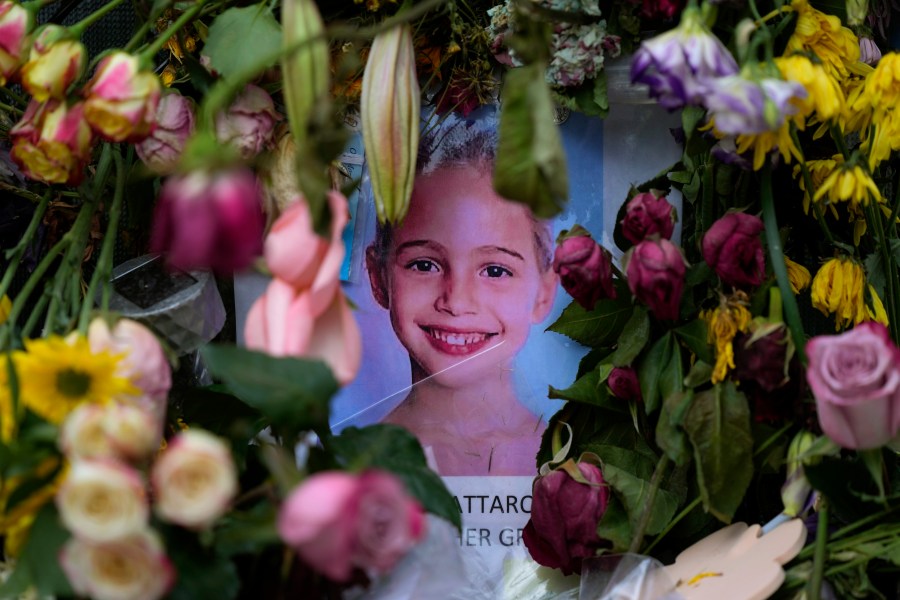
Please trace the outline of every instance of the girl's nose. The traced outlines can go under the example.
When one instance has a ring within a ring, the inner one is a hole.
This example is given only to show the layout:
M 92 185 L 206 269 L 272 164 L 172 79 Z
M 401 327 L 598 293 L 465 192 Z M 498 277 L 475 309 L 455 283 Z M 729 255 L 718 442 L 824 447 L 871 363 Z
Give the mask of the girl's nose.
M 450 273 L 443 278 L 441 289 L 435 301 L 434 307 L 437 311 L 456 316 L 466 314 L 473 314 L 477 312 L 477 300 L 474 286 L 460 275 Z

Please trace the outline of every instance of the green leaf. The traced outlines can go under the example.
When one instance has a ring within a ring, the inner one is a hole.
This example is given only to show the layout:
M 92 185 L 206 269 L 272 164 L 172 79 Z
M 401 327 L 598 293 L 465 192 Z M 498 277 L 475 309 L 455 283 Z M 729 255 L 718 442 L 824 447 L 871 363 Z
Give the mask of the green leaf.
M 753 475 L 752 447 L 753 443 L 750 422 L 750 413 L 746 398 L 736 389 L 730 380 L 722 384 L 717 384 L 713 389 L 697 393 L 685 416 L 684 426 L 692 445 L 697 466 L 697 479 L 704 507 L 717 518 L 726 523 L 730 522 L 742 500 Z
M 684 386 L 691 388 L 695 388 L 710 382 L 713 371 L 713 366 L 699 359 L 691 368 L 684 380 Z
M 549 386 L 548 399 L 559 399 L 593 405 L 612 411 L 621 412 L 625 411 L 625 403 L 611 397 L 607 387 L 604 383 L 606 378 L 601 375 L 608 375 L 608 365 L 602 364 L 578 379 L 570 387 L 563 389 L 559 389 Z
M 16 566 L 16 571 L 23 570 L 23 575 L 13 575 L 19 581 L 28 580 L 36 589 L 39 596 L 69 596 L 73 593 L 67 578 L 61 568 L 57 558 L 63 546 L 71 536 L 62 524 L 54 503 L 49 501 L 39 511 L 29 531 Z
M 623 552 L 629 548 L 633 535 L 633 530 L 628 513 L 616 494 L 611 494 L 608 502 L 607 509 L 598 525 L 597 532 L 599 537 L 612 543 L 612 553 L 618 553 Z
M 669 368 L 669 364 L 677 350 L 672 332 L 668 332 L 655 342 L 638 365 L 637 370 L 646 412 L 650 414 L 658 408 L 662 391 L 660 381 L 663 374 Z
M 631 317 L 625 325 L 618 339 L 617 349 L 612 357 L 613 365 L 620 367 L 629 366 L 643 348 L 650 336 L 650 320 L 645 307 L 636 307 Z
M 461 528 L 461 516 L 458 506 L 438 475 L 429 469 L 424 453 L 417 439 L 405 429 L 394 425 L 380 424 L 362 428 L 348 427 L 338 436 L 331 438 L 325 446 L 345 461 L 349 470 L 360 470 L 375 467 L 390 471 L 402 479 L 411 495 L 417 498 L 426 510 L 449 521 L 459 529 Z
M 611 344 L 617 338 L 624 327 L 632 310 L 630 299 L 604 299 L 597 302 L 593 310 L 587 311 L 576 302 L 570 303 L 556 321 L 548 327 L 548 331 L 562 334 L 586 346 L 597 347 Z
M 166 599 L 171 600 L 192 600 L 202 598 L 214 598 L 218 600 L 230 600 L 237 597 L 240 586 L 240 580 L 235 566 L 228 557 L 217 554 L 200 544 L 196 535 L 176 527 L 169 527 L 164 531 L 167 553 L 177 570 L 178 576 L 174 587 Z
M 684 131 L 685 138 L 690 138 L 696 130 L 697 126 L 702 122 L 706 114 L 706 111 L 699 107 L 694 107 L 688 106 L 683 109 L 682 114 L 682 127 Z
M 493 184 L 497 193 L 506 198 L 526 204 L 539 218 L 550 218 L 558 214 L 568 199 L 567 163 L 559 131 L 552 118 L 554 107 L 544 76 L 545 64 L 535 63 L 509 70 L 506 75 L 503 92 Z
M 875 449 L 858 451 L 862 460 L 878 489 L 879 495 L 882 500 L 885 496 L 885 489 L 883 476 L 884 472 L 884 463 L 882 451 L 879 447 Z
M 276 506 L 270 502 L 260 502 L 250 510 L 245 512 L 232 511 L 220 521 L 215 531 L 215 548 L 225 556 L 232 556 L 236 554 L 259 554 L 267 546 L 281 543 L 276 526 L 277 516 Z
M 275 64 L 281 51 L 282 37 L 281 27 L 269 10 L 265 10 L 265 4 L 255 4 L 241 8 L 231 8 L 221 13 L 210 25 L 209 33 L 202 52 L 210 58 L 211 66 L 226 78 L 239 73 L 256 69 L 260 71 Z
M 279 358 L 233 346 L 219 345 L 205 347 L 202 351 L 203 358 L 213 376 L 221 379 L 236 396 L 250 406 L 260 411 L 281 432 L 296 433 L 301 430 L 328 426 L 329 401 L 339 387 L 327 365 L 319 361 L 305 360 L 291 357 Z
M 589 116 L 606 117 L 609 111 L 609 104 L 607 90 L 607 77 L 605 71 L 601 71 L 597 77 L 587 81 L 582 85 L 574 89 L 565 88 L 565 94 L 553 90 L 552 97 L 556 103 L 569 109 L 577 111 Z
M 706 321 L 699 318 L 679 327 L 674 330 L 680 341 L 701 361 L 711 364 L 714 360 L 711 347 L 707 340 L 708 327 Z
M 691 456 L 689 442 L 683 427 L 684 418 L 693 401 L 693 389 L 686 392 L 670 395 L 663 401 L 655 434 L 657 445 L 679 466 L 685 466 L 690 460 Z

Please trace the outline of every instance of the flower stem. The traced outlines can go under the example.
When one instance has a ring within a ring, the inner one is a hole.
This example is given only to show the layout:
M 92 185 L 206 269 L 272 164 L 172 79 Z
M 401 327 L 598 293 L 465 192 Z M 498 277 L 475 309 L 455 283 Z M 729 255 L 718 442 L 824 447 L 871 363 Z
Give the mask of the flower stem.
M 815 187 L 807 166 L 805 157 L 795 125 L 791 123 L 790 134 L 793 142 L 800 154 L 799 164 L 805 188 L 805 193 L 811 204 L 817 220 L 829 243 L 834 243 L 834 238 L 824 218 L 824 207 L 819 203 L 813 200 Z
M 798 357 L 802 363 L 806 365 L 805 344 L 805 338 L 799 314 L 799 309 L 794 295 L 791 289 L 781 244 L 774 204 L 772 185 L 771 164 L 766 164 L 762 171 L 761 196 L 764 221 L 770 259 L 781 292 L 786 322 L 793 338 Z
M 102 5 L 99 9 L 82 20 L 68 28 L 72 32 L 80 38 L 85 33 L 86 29 L 101 19 L 107 14 L 124 2 L 124 0 L 109 0 L 106 4 Z
M 638 553 L 641 547 L 646 529 L 649 523 L 650 518 L 654 505 L 656 495 L 669 462 L 669 458 L 667 454 L 663 452 L 658 462 L 655 470 L 652 476 L 646 500 L 638 522 L 636 531 L 629 547 L 628 553 Z
M 184 12 L 145 49 L 139 57 L 140 63 L 148 63 L 152 62 L 154 56 L 163 48 L 170 38 L 195 17 L 202 9 L 207 0 L 199 0 L 196 4 Z
M 828 523 L 829 511 L 827 499 L 823 498 L 821 504 L 818 515 L 818 525 L 815 543 L 815 550 L 813 560 L 813 569 L 809 585 L 808 596 L 809 600 L 820 600 L 822 584 L 823 583 L 825 559 L 828 537 Z
M 889 242 L 886 238 L 881 216 L 874 205 L 875 203 L 870 196 L 865 204 L 865 211 L 868 223 L 868 227 L 872 229 L 878 246 L 881 252 L 886 277 L 885 296 L 883 300 L 889 320 L 891 335 L 895 343 L 900 343 L 900 315 L 898 315 L 898 292 L 900 292 L 900 281 Z
M 138 48 L 143 40 L 149 32 L 152 24 L 150 20 L 146 20 L 135 33 L 129 41 L 123 48 L 123 51 L 131 53 Z
M 112 270 L 113 254 L 123 202 L 126 179 L 126 172 L 122 158 L 118 148 L 112 150 L 112 156 L 116 169 L 116 179 L 114 196 L 108 215 L 108 225 L 104 237 L 99 257 L 82 305 L 78 328 L 80 332 L 86 333 L 89 322 L 89 317 L 93 306 L 97 288 L 102 285 L 101 311 L 105 313 L 108 311 Z
M 644 551 L 645 554 L 649 554 L 652 549 L 684 518 L 691 512 L 701 503 L 702 499 L 698 496 L 681 511 L 650 544 Z
M 17 245 L 6 253 L 5 257 L 9 262 L 0 284 L 0 299 L 6 294 L 19 267 L 21 260 L 25 253 L 29 243 L 33 238 L 36 231 L 40 224 L 48 206 L 52 191 L 48 190 L 41 199 L 32 216 L 32 218 L 23 235 Z

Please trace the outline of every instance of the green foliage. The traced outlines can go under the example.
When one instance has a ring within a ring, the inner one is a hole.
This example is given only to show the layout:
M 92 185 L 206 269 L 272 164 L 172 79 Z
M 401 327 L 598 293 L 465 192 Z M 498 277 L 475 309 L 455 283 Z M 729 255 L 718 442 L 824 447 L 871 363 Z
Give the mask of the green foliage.
M 417 439 L 405 429 L 393 425 L 382 424 L 361 428 L 350 427 L 343 430 L 340 435 L 329 439 L 326 445 L 351 471 L 375 467 L 390 471 L 403 480 L 410 494 L 417 498 L 426 510 L 449 521 L 461 529 L 461 515 L 453 498 L 444 486 L 439 476 L 428 468 L 425 455 Z
M 694 399 L 694 390 L 690 390 L 686 392 L 673 394 L 665 398 L 662 405 L 655 434 L 657 444 L 669 457 L 676 465 L 681 466 L 688 464 L 691 458 L 691 454 L 688 437 L 684 429 L 684 422 L 685 416 Z
M 612 357 L 612 362 L 614 366 L 622 367 L 630 365 L 644 347 L 650 336 L 650 320 L 645 307 L 637 306 L 629 319 L 618 338 L 616 350 Z
M 202 545 L 196 536 L 180 528 L 170 527 L 163 530 L 167 552 L 177 570 L 178 576 L 174 587 L 167 597 L 171 600 L 192 600 L 200 598 L 215 598 L 219 600 L 230 600 L 237 597 L 240 586 L 237 570 L 232 562 L 227 557 L 213 549 Z
M 550 385 L 548 397 L 552 399 L 560 399 L 589 404 L 609 410 L 620 412 L 624 411 L 625 403 L 611 396 L 605 382 L 611 368 L 610 365 L 602 364 L 578 379 L 570 387 L 563 389 L 556 389 Z
M 274 65 L 278 58 L 282 42 L 282 31 L 280 25 L 263 3 L 239 8 L 231 8 L 218 15 L 209 28 L 209 34 L 202 52 L 210 58 L 211 66 L 226 78 L 252 69 L 263 68 Z
M 51 500 L 38 513 L 32 525 L 24 545 L 16 563 L 15 571 L 6 582 L 0 585 L 0 598 L 14 598 L 24 594 L 27 589 L 33 586 L 40 596 L 65 596 L 73 593 L 67 579 L 56 558 L 70 535 L 61 522 L 54 504 Z
M 616 299 L 605 299 L 598 301 L 592 310 L 588 311 L 576 302 L 570 303 L 555 322 L 548 327 L 548 331 L 562 334 L 586 346 L 597 347 L 611 345 L 619 336 L 632 313 L 632 306 L 629 298 L 623 298 L 621 296 Z
M 637 370 L 640 382 L 642 394 L 647 414 L 652 414 L 659 406 L 662 399 L 681 390 L 684 377 L 680 349 L 671 331 L 657 339 L 639 363 Z

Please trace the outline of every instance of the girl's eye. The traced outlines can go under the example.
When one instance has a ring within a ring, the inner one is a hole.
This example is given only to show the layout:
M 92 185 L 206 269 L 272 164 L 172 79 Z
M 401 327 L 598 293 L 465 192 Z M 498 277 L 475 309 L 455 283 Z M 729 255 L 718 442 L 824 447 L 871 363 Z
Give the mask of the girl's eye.
M 514 274 L 508 269 L 504 267 L 497 265 L 489 265 L 482 270 L 482 274 L 487 277 L 491 278 L 495 278 L 510 277 Z
M 437 264 L 430 260 L 422 259 L 411 261 L 407 266 L 407 269 L 418 272 L 439 272 L 440 270 Z

